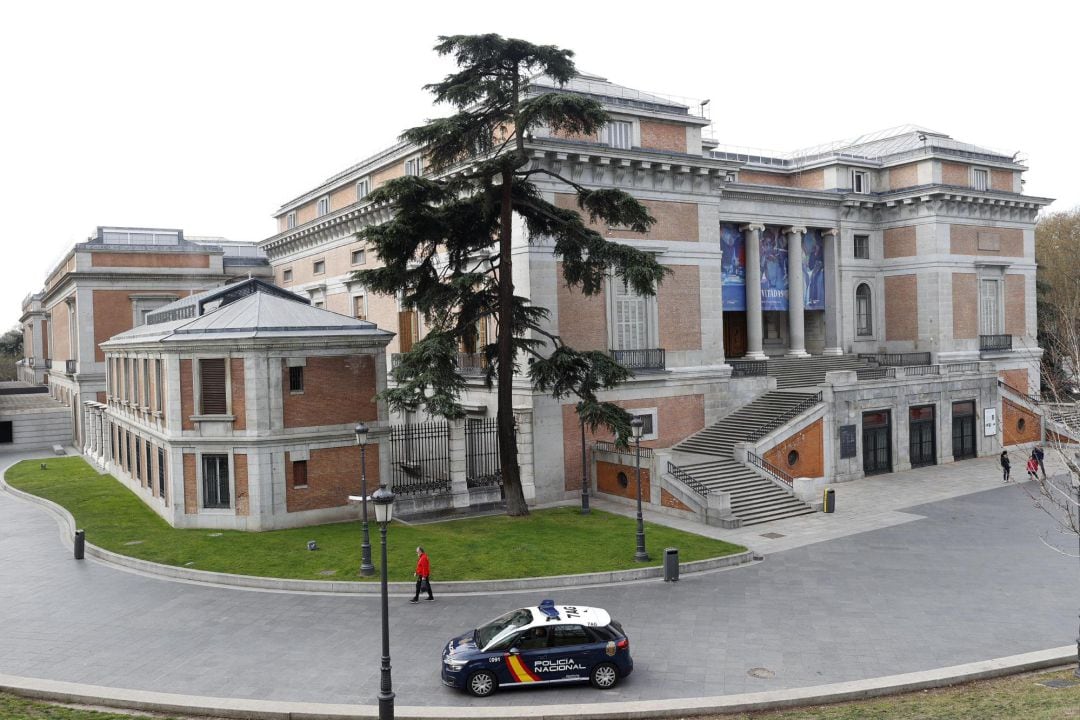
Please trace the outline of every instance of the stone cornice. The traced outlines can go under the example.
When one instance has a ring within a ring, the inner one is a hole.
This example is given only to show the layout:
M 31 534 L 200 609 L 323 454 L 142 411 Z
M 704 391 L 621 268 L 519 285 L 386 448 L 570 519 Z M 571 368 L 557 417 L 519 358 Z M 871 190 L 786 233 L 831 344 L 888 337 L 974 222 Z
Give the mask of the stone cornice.
M 366 227 L 388 221 L 393 213 L 389 203 L 375 203 L 368 201 L 361 201 L 332 212 L 313 221 L 270 237 L 258 244 L 269 259 L 273 260 L 287 254 L 305 249 L 318 247 L 329 241 L 358 232 Z
M 845 195 L 842 204 L 842 217 L 846 220 L 862 219 L 871 222 L 886 222 L 926 216 L 944 216 L 959 219 L 1012 222 L 1032 224 L 1041 208 L 1050 202 L 1044 198 L 1027 197 L 1013 194 L 978 192 L 973 191 L 959 192 L 952 188 L 936 186 L 915 194 L 907 191 L 876 197 Z
M 733 168 L 728 164 L 690 155 L 682 156 L 657 155 L 583 146 L 562 146 L 548 147 L 535 142 L 528 152 L 532 169 L 546 169 L 583 185 L 659 191 L 717 196 L 721 193 Z

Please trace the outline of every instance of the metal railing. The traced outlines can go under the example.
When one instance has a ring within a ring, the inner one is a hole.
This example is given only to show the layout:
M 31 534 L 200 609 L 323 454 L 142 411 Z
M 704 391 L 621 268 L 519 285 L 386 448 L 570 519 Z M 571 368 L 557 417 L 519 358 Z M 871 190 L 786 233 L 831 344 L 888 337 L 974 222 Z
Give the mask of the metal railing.
M 941 365 L 918 365 L 903 367 L 903 375 L 906 377 L 910 377 L 930 375 L 941 375 Z
M 877 368 L 862 368 L 856 370 L 857 380 L 861 381 L 868 380 L 872 380 L 891 379 L 896 377 L 896 367 L 879 367 Z
M 991 352 L 1012 351 L 1012 335 L 1006 335 L 979 335 L 980 352 Z
M 595 441 L 593 447 L 594 451 L 606 452 L 620 454 L 634 455 L 636 451 L 636 446 L 632 444 L 625 446 L 621 446 L 609 441 Z M 641 447 L 641 456 L 651 458 L 654 454 L 653 449 L 648 447 Z
M 763 458 L 748 450 L 747 455 L 747 461 L 752 465 L 758 468 L 789 486 L 793 488 L 793 477 L 784 471 L 768 462 Z
M 767 376 L 767 361 L 762 361 L 754 360 L 750 361 L 746 360 L 729 360 L 728 363 L 732 368 L 731 377 L 744 377 Z
M 486 356 L 482 353 L 471 353 L 459 352 L 457 356 L 457 363 L 458 373 L 462 375 L 477 376 L 483 376 L 487 371 L 488 364 Z
M 703 497 L 707 496 L 710 492 L 709 488 L 678 466 L 669 461 L 667 463 L 667 473 L 671 475 L 695 492 Z
M 467 487 L 471 488 L 498 485 L 502 485 L 497 418 L 467 420 L 465 427 L 466 451 L 466 473 Z
M 77 372 L 77 361 L 75 360 L 69 359 L 65 361 L 65 373 L 72 375 Z
M 1033 395 L 1020 390 L 999 378 L 998 383 L 999 387 L 1004 388 L 1015 395 L 1028 401 L 1036 405 L 1042 405 L 1041 400 L 1039 395 Z
M 792 419 L 808 411 L 822 401 L 822 395 L 820 391 L 807 397 L 780 415 L 760 425 L 747 435 L 746 439 L 750 441 L 757 441 L 764 437 L 770 432 Z
M 616 362 L 631 370 L 664 370 L 666 366 L 665 348 L 654 348 L 652 349 L 635 349 L 611 350 L 611 355 Z
M 977 360 L 972 362 L 961 362 L 942 365 L 942 369 L 951 374 L 959 373 L 978 372 L 980 371 L 980 364 Z
M 444 422 L 421 423 L 394 425 L 390 427 L 391 453 L 391 489 L 395 494 L 412 495 L 449 492 L 451 485 L 450 477 L 449 426 Z
M 910 366 L 929 365 L 931 360 L 931 353 L 927 352 L 910 352 L 908 353 L 860 353 L 858 357 L 881 366 Z

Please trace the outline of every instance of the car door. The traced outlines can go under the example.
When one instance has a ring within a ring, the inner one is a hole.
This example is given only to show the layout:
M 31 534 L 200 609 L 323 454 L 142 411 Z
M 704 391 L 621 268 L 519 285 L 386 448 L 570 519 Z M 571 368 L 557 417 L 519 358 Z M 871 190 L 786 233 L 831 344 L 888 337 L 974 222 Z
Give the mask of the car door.
M 550 668 L 557 671 L 560 679 L 588 679 L 591 667 L 600 659 L 594 656 L 601 652 L 582 625 L 572 624 L 561 624 L 551 627 L 551 651 L 549 655 Z
M 549 627 L 540 626 L 527 629 L 516 634 L 507 647 L 502 665 L 507 683 L 532 683 L 550 679 L 534 669 L 539 662 L 543 668 L 543 661 L 549 653 Z

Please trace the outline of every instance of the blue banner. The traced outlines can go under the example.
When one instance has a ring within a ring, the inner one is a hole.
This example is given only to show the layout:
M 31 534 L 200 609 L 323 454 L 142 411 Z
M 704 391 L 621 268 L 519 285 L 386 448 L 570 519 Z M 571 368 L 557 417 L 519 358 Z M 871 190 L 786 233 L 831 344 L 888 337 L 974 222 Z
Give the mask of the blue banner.
M 788 257 L 787 238 L 780 226 L 766 226 L 761 235 L 760 247 L 761 283 L 761 302 L 763 311 L 786 311 L 788 307 L 788 275 L 787 271 Z
M 742 232 L 736 224 L 728 223 L 721 223 L 722 274 L 722 306 L 724 311 L 746 311 L 746 278 L 745 255 L 745 240 Z
M 820 229 L 809 229 L 802 239 L 803 255 L 803 262 L 804 308 L 810 310 L 823 310 L 825 306 L 824 297 L 824 277 L 823 240 Z

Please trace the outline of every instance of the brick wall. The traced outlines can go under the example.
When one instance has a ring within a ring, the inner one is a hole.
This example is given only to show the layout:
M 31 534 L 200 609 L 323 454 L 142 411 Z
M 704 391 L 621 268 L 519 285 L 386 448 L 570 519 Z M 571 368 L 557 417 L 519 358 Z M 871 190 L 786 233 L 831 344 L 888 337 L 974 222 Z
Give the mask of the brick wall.
M 658 288 L 657 297 L 659 323 L 659 342 L 661 347 L 667 350 L 697 350 L 701 348 L 700 286 L 699 269 L 696 265 L 668 266 L 673 271 Z
M 612 229 L 604 224 L 588 222 L 588 218 L 583 218 L 588 226 L 603 236 L 609 238 L 644 238 L 661 241 L 699 241 L 698 204 L 666 201 L 638 200 L 645 206 L 656 221 L 648 233 L 637 233 L 622 229 Z M 560 208 L 578 210 L 576 195 L 558 192 L 555 196 L 555 205 Z
M 180 384 L 181 406 L 181 426 L 182 430 L 193 430 L 195 426 L 194 422 L 189 418 L 196 413 L 193 394 L 193 361 L 189 359 L 180 359 Z
M 1024 369 L 999 370 L 999 376 L 1006 384 L 1023 393 L 1028 394 L 1029 380 L 1028 371 Z
M 918 307 L 918 293 L 917 276 L 913 274 L 886 276 L 884 286 L 886 341 L 914 341 L 918 339 L 918 317 L 914 309 Z
M 824 464 L 823 421 L 819 419 L 806 428 L 788 437 L 764 455 L 765 460 L 793 477 L 824 478 Z M 794 464 L 789 463 L 789 455 L 793 450 L 798 454 Z
M 1023 407 L 1002 397 L 1002 419 L 1003 445 L 1007 446 L 1026 443 L 1039 442 L 1041 433 L 1040 419 L 1038 415 Z
M 568 287 L 562 279 L 563 267 L 562 263 L 557 263 L 556 268 L 558 286 L 557 291 L 558 315 L 560 320 L 558 331 L 565 343 L 578 350 L 608 350 L 608 345 L 606 292 L 602 290 L 598 294 L 587 297 L 577 289 Z
M 883 250 L 885 258 L 906 257 L 917 255 L 916 230 L 915 226 L 905 226 L 885 229 L 883 233 Z
M 973 273 L 952 273 L 952 293 L 953 335 L 954 339 L 974 339 L 978 337 L 978 322 L 977 313 L 978 309 L 977 276 Z
M 942 162 L 942 183 L 947 185 L 970 187 L 970 173 L 968 165 L 948 162 Z
M 248 487 L 248 459 L 246 454 L 233 454 L 233 461 L 235 496 L 235 511 L 237 516 L 245 516 L 249 515 L 249 509 L 250 505 Z
M 771 173 L 756 171 L 744 170 L 740 170 L 738 174 L 738 179 L 739 183 L 790 187 L 794 184 L 792 176 L 778 173 Z
M 288 428 L 341 424 L 377 420 L 375 365 L 373 355 L 359 355 L 324 357 L 308 357 L 304 373 L 304 391 L 300 395 L 289 392 L 289 370 L 284 358 L 281 362 L 284 426 Z
M 189 453 L 183 453 L 183 476 L 184 492 L 185 514 L 196 514 L 198 511 L 198 494 L 196 484 L 196 458 L 195 454 Z
M 687 149 L 686 134 L 687 130 L 685 125 L 646 120 L 642 119 L 640 123 L 641 141 L 641 148 L 686 153 Z
M 69 327 L 69 311 L 66 303 L 62 300 L 50 306 L 53 345 L 50 356 L 54 362 L 54 369 L 56 361 L 62 361 L 73 358 L 70 348 Z M 63 366 L 59 365 L 58 370 L 63 372 Z
M 903 165 L 894 167 L 889 170 L 889 190 L 896 190 L 916 186 L 919 184 L 918 179 L 918 163 L 910 163 Z
M 1010 192 L 1014 192 L 1014 171 L 998 169 L 990 169 L 990 185 L 991 189 L 999 191 Z
M 233 430 L 246 430 L 246 390 L 243 358 L 232 358 L 230 362 L 231 406 L 234 417 Z
M 132 252 L 128 253 L 116 252 L 92 252 L 91 257 L 91 266 L 96 267 L 128 267 L 163 268 L 209 268 L 209 254 L 200 254 L 169 252 Z
M 636 469 L 633 464 L 621 465 L 602 461 L 597 463 L 597 491 L 636 500 L 637 494 Z M 650 496 L 650 472 L 643 466 L 641 472 L 641 491 L 643 504 L 648 503 Z M 619 480 L 619 473 L 622 473 L 625 479 L 625 488 Z
M 1005 278 L 1004 297 L 1005 333 L 1015 336 L 1023 336 L 1028 335 L 1026 323 L 1026 276 L 1018 274 L 1006 274 Z
M 642 447 L 663 448 L 673 445 L 704 427 L 704 395 L 697 394 L 658 398 L 643 398 L 613 403 L 627 410 L 657 408 L 658 440 L 642 440 Z M 562 418 L 565 490 L 580 490 L 582 473 L 581 460 L 581 429 L 574 403 L 562 405 Z M 598 440 L 609 441 L 613 439 L 612 434 L 602 427 L 594 433 L 586 427 L 586 445 L 590 454 L 593 443 Z
M 797 188 L 813 190 L 819 190 L 824 189 L 824 169 L 796 172 L 792 177 L 792 186 Z
M 666 489 L 661 487 L 661 504 L 666 507 L 692 512 L 691 508 L 683 503 Z
M 361 495 L 360 448 L 354 445 L 333 448 L 315 449 L 309 452 L 307 486 L 298 488 L 293 486 L 293 462 L 290 453 L 285 454 L 286 504 L 287 512 L 293 512 L 342 506 L 347 504 L 348 495 Z M 379 486 L 379 443 L 369 443 L 366 449 L 365 461 L 369 495 Z M 373 510 L 369 505 L 369 516 Z
M 370 177 L 370 189 L 374 190 L 380 186 L 393 179 L 404 176 L 404 159 L 398 159 L 388 165 L 373 172 Z
M 950 225 L 950 250 L 952 254 L 965 255 L 986 255 L 1012 257 L 1024 257 L 1023 234 L 1022 230 L 1014 228 L 1001 228 L 964 225 Z M 996 234 L 999 250 L 979 249 L 979 233 Z

